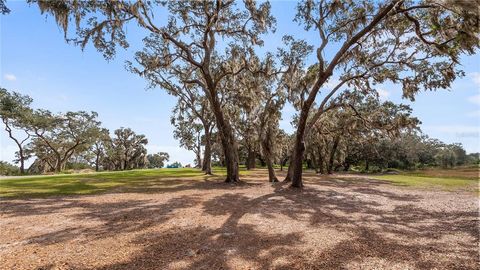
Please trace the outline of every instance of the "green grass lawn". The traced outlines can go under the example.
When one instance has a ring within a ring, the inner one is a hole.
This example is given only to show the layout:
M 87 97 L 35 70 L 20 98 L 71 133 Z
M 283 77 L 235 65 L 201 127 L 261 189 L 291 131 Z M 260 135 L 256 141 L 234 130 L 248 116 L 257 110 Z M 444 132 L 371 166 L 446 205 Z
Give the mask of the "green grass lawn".
M 413 175 L 408 173 L 403 174 L 395 175 L 372 175 L 371 178 L 374 179 L 385 180 L 390 182 L 396 185 L 417 187 L 426 188 L 438 188 L 451 191 L 456 190 L 465 190 L 469 191 L 478 192 L 479 190 L 479 182 L 478 178 L 474 179 L 467 177 L 451 177 L 453 176 L 443 177 L 424 175 L 418 173 Z
M 0 179 L 0 197 L 40 197 L 58 195 L 91 194 L 103 192 L 115 188 L 124 188 L 129 191 L 136 188 L 149 189 L 173 188 L 177 186 L 189 184 L 212 177 L 204 175 L 200 170 L 191 168 L 164 169 L 151 169 L 93 173 L 51 175 L 16 178 L 10 178 Z M 226 174 L 225 168 L 214 168 L 213 171 L 217 178 Z M 242 171 L 241 174 L 246 173 Z
M 146 192 L 178 187 L 193 184 L 212 178 L 222 178 L 226 173 L 225 168 L 214 168 L 214 176 L 206 176 L 200 170 L 191 168 L 180 168 L 178 169 L 151 169 L 92 173 L 66 174 L 38 176 L 28 176 L 20 178 L 8 178 L 0 179 L 0 198 L 25 197 L 43 197 L 57 195 L 69 195 L 92 194 L 104 192 L 114 189 L 118 191 L 139 191 Z M 454 177 L 455 171 L 449 170 L 448 173 L 437 171 L 430 171 L 402 172 L 396 175 L 371 175 L 370 178 L 388 181 L 396 185 L 426 188 L 440 188 L 446 190 L 465 190 L 479 192 L 479 182 L 478 177 L 472 177 L 471 172 Z M 241 175 L 248 172 L 241 168 Z

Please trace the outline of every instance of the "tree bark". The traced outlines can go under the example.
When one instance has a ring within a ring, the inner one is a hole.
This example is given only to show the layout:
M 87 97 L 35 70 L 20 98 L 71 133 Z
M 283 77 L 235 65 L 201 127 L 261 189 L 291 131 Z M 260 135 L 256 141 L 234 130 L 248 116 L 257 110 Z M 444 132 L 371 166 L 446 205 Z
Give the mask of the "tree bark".
M 61 172 L 62 168 L 61 159 L 60 157 L 57 157 L 55 164 L 55 172 L 57 173 Z
M 97 171 L 98 173 L 99 169 L 99 163 L 100 157 L 99 159 L 99 155 L 97 152 L 96 156 L 95 165 L 95 171 Z
M 247 170 L 255 169 L 256 165 L 256 152 L 254 147 L 250 146 L 248 146 L 247 162 L 246 163 Z
M 239 182 L 239 162 L 238 147 L 233 130 L 229 122 L 225 118 L 220 102 L 217 95 L 216 85 L 208 69 L 210 56 L 206 55 L 204 60 L 209 60 L 204 65 L 201 70 L 204 75 L 207 89 L 204 89 L 210 103 L 216 122 L 224 154 L 227 172 L 227 176 L 224 182 L 231 183 Z M 205 52 L 210 54 L 210 51 Z
M 318 167 L 319 163 L 318 160 L 315 154 L 315 151 L 313 151 L 313 148 L 310 154 L 310 157 L 313 164 L 314 170 L 315 168 L 315 173 L 319 174 L 319 165 Z
M 297 188 L 302 188 L 303 186 L 302 173 L 302 163 L 305 150 L 305 145 L 303 140 L 304 130 L 302 131 L 297 130 L 297 134 L 295 144 L 295 149 L 292 160 L 292 174 L 291 176 L 292 182 L 291 186 Z
M 312 158 L 309 154 L 308 156 L 310 156 L 310 157 L 306 159 L 306 163 L 307 169 L 315 169 L 314 162 L 312 159 Z
M 333 173 L 333 168 L 335 156 L 338 146 L 340 140 L 340 136 L 336 136 L 334 140 L 334 142 L 330 153 L 329 162 L 327 168 L 328 175 Z
M 261 167 L 265 167 L 267 163 L 266 162 L 264 158 L 260 156 L 259 159 Z
M 226 133 L 221 136 L 222 140 L 222 144 L 224 151 L 225 159 L 225 163 L 227 171 L 227 176 L 225 180 L 226 183 L 235 182 L 239 182 L 239 169 L 238 148 L 233 136 L 232 132 L 228 129 L 221 133 Z
M 275 171 L 273 165 L 272 149 L 271 140 L 271 134 L 270 130 L 268 130 L 264 139 L 262 142 L 262 145 L 264 157 L 268 169 L 269 177 L 269 182 L 279 182 L 275 174 Z
M 198 134 L 197 137 L 197 142 L 195 154 L 196 154 L 196 162 L 195 167 L 198 168 L 202 168 L 203 166 L 203 164 L 201 154 L 201 145 L 200 134 Z
M 19 167 L 21 175 L 25 174 L 25 169 L 24 164 L 26 157 L 24 156 L 23 143 L 29 139 L 30 138 L 30 134 L 26 130 L 25 132 L 27 135 L 27 137 L 23 140 L 21 142 L 14 137 L 13 138 L 12 130 L 6 118 L 2 119 L 5 125 L 5 129 L 8 133 L 10 138 L 16 143 L 19 150 L 18 152 L 19 156 L 20 168 Z
M 227 171 L 227 176 L 224 182 L 239 182 L 239 168 L 238 147 L 234 136 L 233 131 L 229 123 L 225 119 L 219 103 L 217 102 L 212 102 L 212 106 L 216 121 L 223 150 L 224 156 L 224 160 Z
M 206 126 L 205 131 L 205 145 L 203 162 L 202 167 L 202 171 L 206 173 L 205 174 L 211 175 L 212 174 L 211 167 L 211 157 L 212 153 L 211 148 L 211 134 L 209 130 L 209 126 L 208 129 Z
M 346 162 L 344 164 L 344 171 L 347 172 L 349 171 L 350 167 L 350 163 Z
M 324 166 L 324 160 L 320 146 L 319 146 L 317 150 L 318 150 L 318 157 L 317 162 L 318 170 L 320 174 L 324 174 L 325 173 Z
M 293 177 L 293 152 L 291 156 L 289 159 L 288 164 L 289 164 L 288 167 L 287 173 L 285 177 L 284 182 L 291 182 Z
M 273 166 L 272 157 L 270 156 L 271 157 L 266 157 L 266 161 L 269 175 L 269 182 L 279 182 L 278 178 L 276 176 L 275 171 Z
M 19 151 L 20 161 L 19 159 L 20 163 L 20 172 L 22 175 L 25 174 L 24 161 L 23 157 L 22 159 L 21 157 L 22 153 L 21 152 L 23 151 Z
M 299 188 L 303 188 L 302 173 L 302 163 L 304 155 L 305 149 L 305 145 L 304 141 L 306 125 L 307 120 L 309 111 L 314 101 L 316 95 L 321 85 L 328 79 L 329 75 L 323 74 L 317 81 L 315 85 L 313 86 L 313 90 L 310 94 L 308 99 L 304 103 L 300 113 L 294 144 L 294 148 L 292 156 L 292 160 L 293 170 L 291 177 L 292 181 L 291 187 Z

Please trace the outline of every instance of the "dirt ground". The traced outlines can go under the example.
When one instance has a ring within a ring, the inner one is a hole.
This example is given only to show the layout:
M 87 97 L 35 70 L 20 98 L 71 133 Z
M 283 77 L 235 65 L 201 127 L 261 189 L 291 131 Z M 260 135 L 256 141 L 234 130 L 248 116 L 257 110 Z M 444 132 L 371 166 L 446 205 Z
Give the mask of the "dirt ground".
M 435 191 L 393 186 L 385 182 L 363 178 L 335 176 L 331 177 L 306 176 L 307 186 L 303 191 L 291 190 L 286 185 L 266 183 L 266 171 L 257 171 L 252 175 L 244 177 L 246 184 L 234 186 L 214 181 L 199 182 L 195 184 L 154 190 L 120 191 L 97 195 L 28 199 L 5 199 L 0 202 L 0 269 L 7 269 L 479 269 L 479 196 L 473 193 Z

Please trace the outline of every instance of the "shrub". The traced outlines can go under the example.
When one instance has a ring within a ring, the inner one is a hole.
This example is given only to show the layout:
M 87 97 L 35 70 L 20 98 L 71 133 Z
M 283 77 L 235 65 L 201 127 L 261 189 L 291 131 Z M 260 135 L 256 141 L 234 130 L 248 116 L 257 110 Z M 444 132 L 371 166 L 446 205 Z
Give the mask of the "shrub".
M 8 176 L 13 175 L 19 175 L 20 173 L 20 171 L 18 167 L 11 164 L 7 162 L 1 161 L 0 162 L 0 175 L 4 175 Z

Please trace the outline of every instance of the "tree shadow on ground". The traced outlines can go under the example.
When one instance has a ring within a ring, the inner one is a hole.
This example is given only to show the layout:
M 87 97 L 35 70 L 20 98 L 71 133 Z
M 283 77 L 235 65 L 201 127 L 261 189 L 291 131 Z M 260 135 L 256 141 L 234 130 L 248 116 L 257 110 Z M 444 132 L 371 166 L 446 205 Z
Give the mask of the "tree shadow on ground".
M 269 192 L 257 192 L 255 188 L 258 182 L 236 186 L 210 181 L 162 190 L 165 194 L 179 192 L 191 189 L 196 190 L 196 194 L 175 196 L 161 203 L 151 200 L 127 200 L 120 202 L 96 203 L 70 199 L 61 204 L 46 200 L 41 208 L 24 209 L 26 203 L 11 201 L 6 213 L 10 215 L 47 214 L 66 208 L 76 208 L 83 209 L 73 217 L 79 220 L 99 221 L 99 225 L 58 230 L 29 239 L 30 243 L 42 245 L 69 241 L 81 234 L 90 239 L 99 239 L 136 232 L 132 244 L 141 245 L 141 249 L 127 259 L 104 266 L 99 269 L 237 269 L 241 267 L 259 269 L 319 269 L 364 268 L 477 269 L 479 261 L 478 254 L 479 233 L 478 220 L 478 209 L 442 211 L 431 208 L 423 208 L 415 204 L 423 199 L 423 196 L 383 189 L 385 182 L 363 179 L 351 181 L 324 178 L 318 179 L 310 175 L 305 178 L 309 185 L 302 190 L 293 190 L 283 183 L 274 184 Z M 149 230 L 156 226 L 176 219 L 176 211 L 196 207 L 202 211 L 199 215 L 222 221 L 218 224 L 185 224 L 158 230 Z M 311 238 L 332 239 L 332 245 L 323 247 L 308 244 Z
M 91 198 L 99 195 L 99 193 L 94 195 L 72 195 L 50 196 L 46 198 L 2 198 L 0 201 L 0 213 L 7 216 L 18 216 L 41 215 L 51 214 L 63 209 L 81 207 L 89 208 L 87 204 L 78 203 L 85 198 Z M 154 183 L 146 184 L 145 186 L 133 187 L 123 187 L 111 190 L 100 195 L 120 195 L 119 193 L 163 194 L 169 194 L 177 192 L 192 190 L 205 191 L 236 190 L 247 189 L 252 187 L 262 185 L 259 183 L 242 182 L 238 184 L 233 184 L 225 183 L 219 179 L 219 176 L 210 176 L 210 178 L 202 181 L 194 180 L 161 179 L 169 182 L 159 187 Z M 136 204 L 139 202 L 135 201 L 132 203 Z M 115 206 L 114 202 L 112 205 Z

